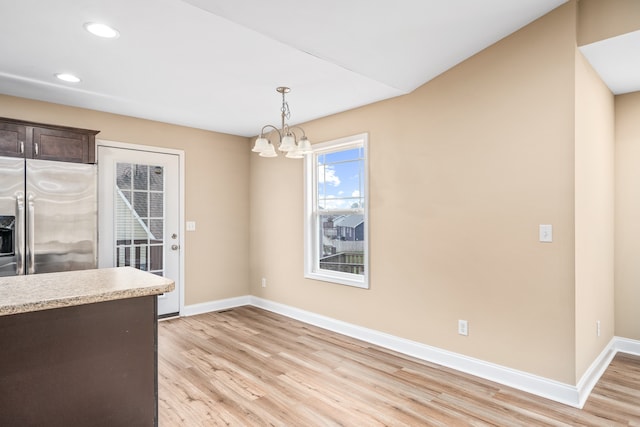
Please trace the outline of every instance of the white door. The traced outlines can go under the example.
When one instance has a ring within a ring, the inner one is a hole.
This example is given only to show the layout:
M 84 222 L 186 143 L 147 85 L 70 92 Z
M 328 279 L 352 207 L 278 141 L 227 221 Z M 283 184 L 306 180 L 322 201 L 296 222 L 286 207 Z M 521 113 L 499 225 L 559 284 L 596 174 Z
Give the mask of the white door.
M 158 316 L 178 315 L 180 308 L 181 268 L 180 245 L 180 160 L 178 155 L 165 153 L 107 146 L 98 146 L 99 234 L 98 266 L 102 268 L 109 267 L 130 266 L 171 279 L 175 282 L 175 290 L 158 296 Z

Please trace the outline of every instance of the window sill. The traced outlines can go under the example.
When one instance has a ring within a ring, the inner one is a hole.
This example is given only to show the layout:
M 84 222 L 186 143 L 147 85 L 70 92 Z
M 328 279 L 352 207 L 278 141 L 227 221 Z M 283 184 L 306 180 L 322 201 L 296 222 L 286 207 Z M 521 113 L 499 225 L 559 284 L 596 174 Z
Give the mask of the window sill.
M 310 279 L 355 287 L 363 289 L 369 289 L 368 278 L 365 276 L 345 273 L 345 274 L 336 275 L 325 273 L 311 272 L 307 272 L 304 277 Z

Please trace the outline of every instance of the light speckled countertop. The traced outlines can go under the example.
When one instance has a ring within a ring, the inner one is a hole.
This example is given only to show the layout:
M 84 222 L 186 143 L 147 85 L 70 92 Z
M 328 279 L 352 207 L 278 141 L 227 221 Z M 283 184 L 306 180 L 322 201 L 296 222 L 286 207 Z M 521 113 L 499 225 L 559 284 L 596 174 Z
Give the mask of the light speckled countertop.
M 6 277 L 0 277 L 0 316 L 101 302 L 122 299 L 160 294 L 174 290 L 175 285 L 172 280 L 129 267 L 114 268 L 98 269 Z

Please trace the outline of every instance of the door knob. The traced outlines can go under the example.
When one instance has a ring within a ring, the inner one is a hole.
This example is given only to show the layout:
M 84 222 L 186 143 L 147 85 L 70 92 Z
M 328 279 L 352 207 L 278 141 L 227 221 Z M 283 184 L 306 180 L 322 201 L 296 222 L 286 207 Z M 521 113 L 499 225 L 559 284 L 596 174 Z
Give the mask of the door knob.
M 171 244 L 171 249 L 175 251 L 179 249 L 180 248 L 179 245 L 173 244 L 172 246 Z

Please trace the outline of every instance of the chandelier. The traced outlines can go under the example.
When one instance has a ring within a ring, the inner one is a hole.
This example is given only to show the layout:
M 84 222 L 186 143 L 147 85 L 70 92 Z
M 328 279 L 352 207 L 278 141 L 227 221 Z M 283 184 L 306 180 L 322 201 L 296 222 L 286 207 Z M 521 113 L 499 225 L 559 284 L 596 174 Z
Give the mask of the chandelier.
M 290 118 L 290 112 L 288 104 L 285 99 L 285 94 L 291 91 L 289 87 L 279 87 L 275 90 L 282 95 L 281 120 L 281 125 L 280 129 L 272 125 L 266 125 L 262 128 L 259 136 L 256 140 L 252 152 L 257 152 L 262 157 L 278 157 L 275 148 L 269 138 L 274 132 L 278 134 L 279 145 L 278 150 L 286 153 L 285 157 L 290 158 L 303 158 L 305 154 L 312 153 L 311 143 L 305 135 L 304 130 L 298 126 L 289 126 L 285 120 Z M 265 134 L 265 130 L 272 128 L 269 132 Z M 301 133 L 299 138 L 295 131 Z

